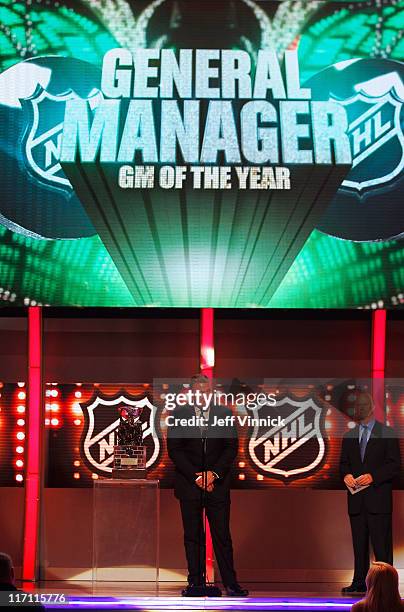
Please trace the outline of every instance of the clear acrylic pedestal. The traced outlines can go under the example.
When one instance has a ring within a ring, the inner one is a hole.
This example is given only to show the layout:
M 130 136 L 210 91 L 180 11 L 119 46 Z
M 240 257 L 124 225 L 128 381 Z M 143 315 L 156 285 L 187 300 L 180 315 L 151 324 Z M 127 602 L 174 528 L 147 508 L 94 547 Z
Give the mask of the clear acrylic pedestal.
M 100 479 L 94 480 L 93 493 L 93 566 L 92 577 L 93 581 L 126 581 L 155 582 L 157 590 L 159 573 L 159 481 L 144 479 Z

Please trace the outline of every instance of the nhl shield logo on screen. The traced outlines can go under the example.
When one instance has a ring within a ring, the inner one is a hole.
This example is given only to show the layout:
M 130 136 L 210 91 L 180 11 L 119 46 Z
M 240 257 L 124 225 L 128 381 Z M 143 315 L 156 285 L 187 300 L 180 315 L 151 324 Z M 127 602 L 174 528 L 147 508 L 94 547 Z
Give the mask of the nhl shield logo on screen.
M 45 89 L 38 88 L 33 97 L 23 101 L 23 105 L 31 105 L 32 120 L 25 142 L 25 156 L 29 172 L 37 179 L 48 183 L 54 187 L 63 187 L 69 190 L 73 188 L 65 175 L 59 162 L 60 157 L 65 109 L 67 100 L 79 98 L 74 92 L 58 95 L 54 95 Z M 103 95 L 95 89 L 89 97 L 90 108 L 94 109 Z
M 38 239 L 72 239 L 95 235 L 95 229 L 61 166 L 60 160 L 66 104 L 73 98 L 87 99 L 90 112 L 95 108 L 101 95 L 100 90 L 101 73 L 98 67 L 78 59 L 53 55 L 30 58 L 12 65 L 0 74 L 0 116 L 2 145 L 1 150 L 1 173 L 2 189 L 10 195 L 0 201 L 0 215 L 2 224 L 14 232 Z
M 391 72 L 357 84 L 355 89 L 358 93 L 350 98 L 340 102 L 347 110 L 349 125 L 348 131 L 351 141 L 353 163 L 349 178 L 342 183 L 342 187 L 356 190 L 362 194 L 366 189 L 371 189 L 381 185 L 386 185 L 400 175 L 404 166 L 404 136 L 401 123 L 401 113 L 404 100 L 404 86 L 398 73 Z
M 160 452 L 160 441 L 156 431 L 156 417 L 157 409 L 151 402 L 147 396 L 137 397 L 132 397 L 124 392 L 122 392 L 116 396 L 106 396 L 97 393 L 87 402 L 81 405 L 84 414 L 85 424 L 81 440 L 81 454 L 85 463 L 90 470 L 105 477 L 112 476 L 113 454 L 113 449 L 115 442 L 115 431 L 119 424 L 119 410 L 127 405 L 143 409 L 139 417 L 142 426 L 143 436 L 143 442 L 146 447 L 146 467 L 150 468 L 157 462 Z
M 353 58 L 339 62 L 320 71 L 307 81 L 306 85 L 311 87 L 314 96 L 324 100 L 333 99 L 345 109 L 348 121 L 347 135 L 350 141 L 352 166 L 318 223 L 317 229 L 335 237 L 357 242 L 395 240 L 404 236 L 404 209 L 402 205 L 402 193 L 404 178 L 404 63 L 394 60 L 379 58 Z
M 300 399 L 287 396 L 277 401 L 276 406 L 262 405 L 252 410 L 255 424 L 251 433 L 248 448 L 249 455 L 255 469 L 266 476 L 286 480 L 304 478 L 313 473 L 322 463 L 325 458 L 325 442 L 323 434 L 323 408 L 312 397 Z M 280 415 L 284 423 L 270 428 L 257 424 L 271 417 L 277 418 Z
M 35 96 L 24 102 L 32 105 L 32 123 L 25 142 L 25 149 L 26 161 L 30 172 L 34 174 L 37 178 L 57 186 L 57 185 L 72 189 L 71 184 L 64 174 L 59 161 L 65 106 L 65 102 L 75 96 L 72 93 L 56 96 L 43 89 L 38 89 Z

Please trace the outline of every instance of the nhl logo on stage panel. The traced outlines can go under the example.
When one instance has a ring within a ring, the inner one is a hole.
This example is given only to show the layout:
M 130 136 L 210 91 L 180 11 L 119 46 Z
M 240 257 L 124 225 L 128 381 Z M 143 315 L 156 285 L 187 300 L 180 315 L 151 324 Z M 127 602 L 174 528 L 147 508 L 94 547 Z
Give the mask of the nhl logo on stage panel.
M 86 465 L 93 472 L 105 477 L 112 476 L 113 458 L 113 453 L 115 441 L 115 431 L 119 424 L 119 411 L 126 406 L 142 408 L 139 420 L 142 424 L 143 442 L 146 447 L 146 468 L 151 468 L 158 460 L 160 453 L 160 441 L 155 427 L 157 409 L 147 396 L 132 397 L 124 391 L 114 396 L 107 396 L 98 392 L 86 403 L 80 404 L 84 415 L 85 423 L 81 439 L 81 454 Z
M 276 407 L 265 404 L 253 409 L 254 417 L 258 418 L 281 415 L 284 424 L 277 425 L 269 429 L 256 424 L 251 432 L 248 447 L 248 453 L 253 464 L 257 471 L 269 477 L 278 478 L 287 481 L 306 477 L 319 468 L 325 458 L 326 447 L 323 433 L 324 429 L 324 410 L 314 397 L 299 398 L 286 396 L 276 401 Z

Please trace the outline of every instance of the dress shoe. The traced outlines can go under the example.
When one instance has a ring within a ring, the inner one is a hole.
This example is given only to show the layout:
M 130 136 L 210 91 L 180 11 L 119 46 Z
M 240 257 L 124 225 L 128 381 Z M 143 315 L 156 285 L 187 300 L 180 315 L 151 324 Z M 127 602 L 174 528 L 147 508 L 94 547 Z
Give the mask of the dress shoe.
M 198 588 L 201 588 L 201 585 L 198 585 L 193 583 L 189 583 L 181 592 L 182 597 L 191 597 L 196 596 L 195 593 Z
M 249 593 L 250 592 L 246 589 L 242 588 L 238 583 L 235 584 L 230 586 L 226 586 L 225 589 L 228 597 L 248 597 Z
M 341 589 L 341 593 L 344 595 L 362 595 L 366 593 L 367 589 L 366 584 L 352 584 L 349 586 L 345 587 Z
M 203 585 L 190 583 L 186 588 L 181 591 L 181 595 L 184 597 L 220 597 L 222 594 L 220 588 L 213 584 L 209 584 Z

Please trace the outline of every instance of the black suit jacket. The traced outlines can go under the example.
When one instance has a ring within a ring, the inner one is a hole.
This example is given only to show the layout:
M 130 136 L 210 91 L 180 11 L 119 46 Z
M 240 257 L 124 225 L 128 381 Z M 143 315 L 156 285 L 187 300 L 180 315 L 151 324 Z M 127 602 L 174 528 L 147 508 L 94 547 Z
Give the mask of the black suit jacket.
M 0 583 L 0 591 L 13 592 L 19 591 L 18 590 L 15 585 L 14 585 L 10 583 Z M 21 592 L 20 590 L 19 592 Z
M 351 473 L 355 478 L 362 474 L 369 473 L 373 476 L 373 483 L 366 489 L 353 495 L 348 490 L 348 514 L 358 514 L 364 509 L 371 513 L 392 513 L 392 496 L 393 480 L 398 474 L 400 470 L 400 454 L 399 443 L 394 430 L 376 421 L 367 445 L 364 461 L 361 460 L 359 440 L 359 425 L 345 434 L 342 444 L 340 463 L 340 473 L 342 478 Z
M 206 495 L 216 500 L 225 499 L 229 496 L 230 482 L 230 468 L 237 455 L 238 449 L 237 429 L 234 425 L 223 427 L 213 425 L 214 417 L 222 418 L 233 415 L 228 408 L 221 406 L 212 406 L 209 415 L 209 425 L 207 429 L 205 442 L 198 426 L 168 426 L 167 443 L 168 453 L 175 466 L 175 483 L 174 487 L 175 495 L 178 499 L 201 499 L 201 490 L 195 483 L 196 473 L 203 470 L 215 472 L 219 478 L 215 481 L 214 490 Z M 194 415 L 194 408 L 189 406 L 174 410 L 173 418 L 188 418 Z M 205 457 L 203 453 L 205 443 Z

